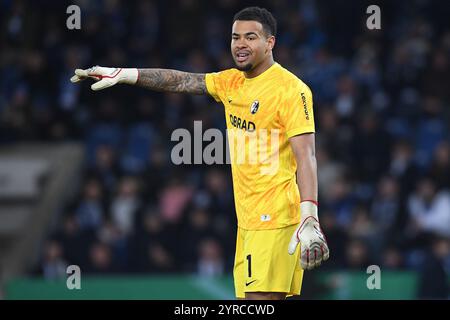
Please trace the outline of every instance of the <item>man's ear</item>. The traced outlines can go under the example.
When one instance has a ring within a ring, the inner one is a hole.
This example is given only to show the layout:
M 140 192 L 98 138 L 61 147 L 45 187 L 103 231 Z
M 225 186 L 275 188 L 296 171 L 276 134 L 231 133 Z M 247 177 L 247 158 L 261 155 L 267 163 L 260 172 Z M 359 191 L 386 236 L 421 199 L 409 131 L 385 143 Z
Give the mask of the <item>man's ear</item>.
M 269 49 L 272 50 L 274 48 L 275 42 L 276 41 L 274 36 L 269 36 L 267 40 L 268 42 Z

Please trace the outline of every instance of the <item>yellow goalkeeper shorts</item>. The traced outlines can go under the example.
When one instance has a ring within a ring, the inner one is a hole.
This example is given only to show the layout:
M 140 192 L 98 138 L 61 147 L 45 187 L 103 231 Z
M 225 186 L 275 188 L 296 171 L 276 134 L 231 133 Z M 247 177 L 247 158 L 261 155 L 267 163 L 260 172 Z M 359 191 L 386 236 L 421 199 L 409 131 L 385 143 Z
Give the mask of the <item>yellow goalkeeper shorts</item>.
M 299 260 L 300 250 L 300 246 L 298 246 L 294 255 L 288 255 L 288 246 L 292 236 L 298 225 L 297 224 L 286 227 L 277 229 L 265 230 L 246 230 L 238 227 L 234 271 L 234 279 L 236 298 L 245 298 L 245 292 L 285 292 L 287 296 L 300 295 L 303 273 Z

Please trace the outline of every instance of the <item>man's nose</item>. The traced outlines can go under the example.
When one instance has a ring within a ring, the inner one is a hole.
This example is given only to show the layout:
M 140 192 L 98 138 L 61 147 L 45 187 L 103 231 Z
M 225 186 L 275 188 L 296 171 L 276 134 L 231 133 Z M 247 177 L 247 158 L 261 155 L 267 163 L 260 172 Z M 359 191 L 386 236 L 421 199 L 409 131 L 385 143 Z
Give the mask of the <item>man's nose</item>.
M 239 49 L 246 48 L 247 46 L 247 44 L 245 40 L 244 39 L 240 39 L 236 41 L 236 47 Z

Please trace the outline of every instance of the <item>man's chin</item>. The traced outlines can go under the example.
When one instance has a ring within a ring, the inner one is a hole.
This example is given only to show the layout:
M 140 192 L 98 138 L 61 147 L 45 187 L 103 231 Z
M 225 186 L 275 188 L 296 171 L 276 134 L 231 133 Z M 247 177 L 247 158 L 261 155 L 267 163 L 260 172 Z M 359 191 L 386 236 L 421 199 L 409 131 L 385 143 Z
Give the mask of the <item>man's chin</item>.
M 236 68 L 241 71 L 245 72 L 250 71 L 253 67 L 254 66 L 250 63 L 249 63 L 245 65 L 240 65 L 236 64 Z

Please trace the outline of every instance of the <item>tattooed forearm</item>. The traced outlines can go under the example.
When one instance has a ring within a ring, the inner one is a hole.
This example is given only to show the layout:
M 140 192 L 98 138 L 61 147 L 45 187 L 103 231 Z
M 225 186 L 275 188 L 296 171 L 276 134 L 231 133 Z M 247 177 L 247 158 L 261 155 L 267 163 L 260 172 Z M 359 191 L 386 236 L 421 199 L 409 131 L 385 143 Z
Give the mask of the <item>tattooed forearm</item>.
M 205 74 L 195 73 L 190 73 L 168 69 L 138 69 L 139 73 L 139 77 L 136 85 L 149 89 L 157 91 L 176 92 L 198 94 L 205 94 L 207 93 L 205 81 Z

